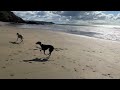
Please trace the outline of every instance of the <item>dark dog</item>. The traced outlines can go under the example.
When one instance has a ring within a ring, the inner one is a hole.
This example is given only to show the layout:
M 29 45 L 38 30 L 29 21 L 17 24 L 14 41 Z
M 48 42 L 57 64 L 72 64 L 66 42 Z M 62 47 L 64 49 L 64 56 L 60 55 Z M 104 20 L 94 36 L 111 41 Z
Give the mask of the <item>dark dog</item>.
M 17 34 L 17 40 L 16 40 L 17 42 L 20 37 L 22 43 L 23 39 L 23 36 L 18 33 Z
M 49 49 L 49 55 L 48 53 L 49 57 L 54 49 L 55 48 L 51 45 L 47 45 L 40 43 L 42 42 L 38 42 L 35 44 L 39 44 L 41 46 L 41 50 L 43 50 L 45 55 L 46 55 L 45 52 L 45 50 Z

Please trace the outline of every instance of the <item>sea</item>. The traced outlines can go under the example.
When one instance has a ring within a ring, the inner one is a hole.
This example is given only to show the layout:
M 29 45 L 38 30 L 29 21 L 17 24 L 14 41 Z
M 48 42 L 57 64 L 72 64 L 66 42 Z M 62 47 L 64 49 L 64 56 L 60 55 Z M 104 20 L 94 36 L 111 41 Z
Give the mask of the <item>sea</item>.
M 44 25 L 28 24 L 21 24 L 17 25 L 13 24 L 12 26 L 14 26 L 20 28 L 36 28 L 40 30 L 46 30 L 57 31 L 64 32 L 76 35 L 81 35 L 85 36 L 90 37 L 98 38 L 107 40 L 120 41 L 120 25 L 95 25 L 97 24 L 93 25 L 55 25 L 57 24 L 49 25 Z

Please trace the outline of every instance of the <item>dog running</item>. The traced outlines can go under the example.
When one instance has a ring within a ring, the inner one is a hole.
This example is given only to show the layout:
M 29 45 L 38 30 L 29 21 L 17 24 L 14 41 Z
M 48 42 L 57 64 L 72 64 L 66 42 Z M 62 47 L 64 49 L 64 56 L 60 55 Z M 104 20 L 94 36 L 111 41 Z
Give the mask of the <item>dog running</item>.
M 51 45 L 47 45 L 43 44 L 42 43 L 38 41 L 38 42 L 35 43 L 41 46 L 41 50 L 39 51 L 43 50 L 45 55 L 46 55 L 45 52 L 45 50 L 49 49 L 49 55 L 48 53 L 49 57 L 54 49 L 55 48 Z
M 21 39 L 21 42 L 23 42 L 23 38 L 24 39 L 22 35 L 18 33 L 17 34 L 17 38 L 16 42 L 19 40 L 17 39 Z

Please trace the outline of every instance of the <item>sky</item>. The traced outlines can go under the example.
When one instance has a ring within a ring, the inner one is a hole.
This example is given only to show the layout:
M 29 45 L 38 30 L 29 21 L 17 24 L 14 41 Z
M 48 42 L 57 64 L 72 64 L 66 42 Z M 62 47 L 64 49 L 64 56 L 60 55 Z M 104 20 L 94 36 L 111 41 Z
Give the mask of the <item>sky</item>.
M 119 25 L 120 23 L 120 11 L 11 11 L 14 13 L 18 16 L 25 20 L 31 20 L 44 21 L 53 22 L 59 24 L 115 24 Z

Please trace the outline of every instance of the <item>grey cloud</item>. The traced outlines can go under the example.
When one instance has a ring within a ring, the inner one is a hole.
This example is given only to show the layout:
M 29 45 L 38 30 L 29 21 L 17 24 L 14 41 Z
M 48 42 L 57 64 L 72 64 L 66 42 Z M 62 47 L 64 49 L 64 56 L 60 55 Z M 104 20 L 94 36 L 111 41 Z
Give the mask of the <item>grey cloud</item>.
M 23 19 L 32 20 L 40 20 L 44 21 L 43 20 L 55 22 L 59 22 L 63 23 L 64 22 L 68 23 L 72 22 L 73 23 L 81 21 L 93 21 L 91 20 L 95 21 L 100 20 L 113 19 L 114 17 L 114 15 L 107 15 L 102 12 L 98 11 L 14 11 L 15 14 L 23 18 Z M 116 19 L 120 19 L 120 15 L 119 14 L 116 18 Z
M 46 15 L 46 12 L 44 11 L 43 11 L 36 12 L 36 15 L 38 15 L 42 16 Z
M 80 12 L 81 11 L 64 11 L 62 12 L 58 15 L 67 16 L 74 16 L 72 17 L 76 16 L 79 16 Z
M 114 18 L 117 20 L 119 20 L 120 18 L 120 13 Z
M 74 20 L 75 19 L 77 20 L 77 19 L 83 19 L 86 20 L 90 18 L 89 15 L 92 14 L 93 11 L 56 11 L 56 12 L 53 12 L 54 14 L 57 14 L 61 16 L 63 16 L 66 17 L 68 19 Z M 88 16 L 88 17 L 85 16 Z M 89 18 L 88 17 L 89 17 Z
M 101 16 L 100 17 L 101 13 L 94 13 L 94 11 L 62 11 L 60 12 L 55 12 L 53 13 L 58 14 L 67 18 L 67 19 L 74 20 L 90 20 L 99 19 L 103 20 L 106 19 L 106 16 Z

